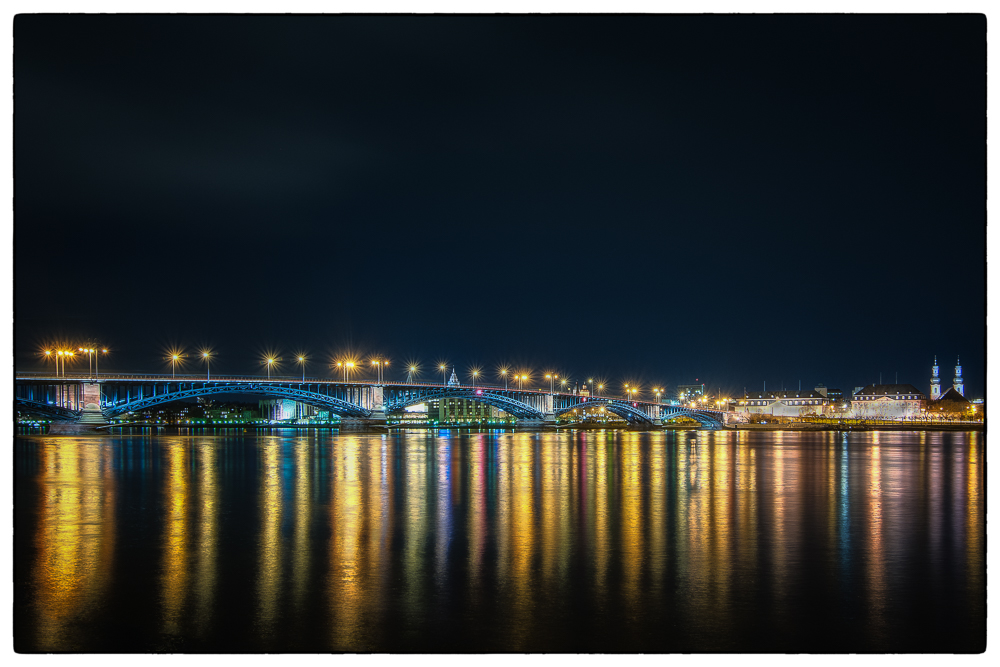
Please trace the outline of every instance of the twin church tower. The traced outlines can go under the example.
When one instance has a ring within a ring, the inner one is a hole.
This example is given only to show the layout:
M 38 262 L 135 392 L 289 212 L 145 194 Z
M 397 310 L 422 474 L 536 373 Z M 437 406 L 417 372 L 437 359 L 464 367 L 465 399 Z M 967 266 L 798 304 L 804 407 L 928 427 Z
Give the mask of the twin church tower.
M 941 380 L 939 376 L 939 367 L 935 356 L 932 371 L 932 376 L 930 380 L 930 400 L 936 400 L 940 399 L 942 395 L 941 388 Z M 962 377 L 962 368 L 960 364 L 960 359 L 958 357 L 955 368 L 955 375 L 953 379 L 953 388 L 964 397 L 964 381 Z

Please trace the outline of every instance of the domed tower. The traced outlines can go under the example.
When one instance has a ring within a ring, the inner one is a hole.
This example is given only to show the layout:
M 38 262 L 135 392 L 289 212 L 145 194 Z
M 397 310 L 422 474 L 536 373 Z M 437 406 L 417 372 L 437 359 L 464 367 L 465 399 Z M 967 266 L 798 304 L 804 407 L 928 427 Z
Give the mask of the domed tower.
M 938 400 L 941 396 L 941 391 L 939 371 L 939 367 L 935 355 L 934 360 L 934 364 L 932 368 L 932 376 L 930 380 L 930 400 Z
M 962 368 L 960 364 L 960 358 L 957 358 L 955 369 L 955 377 L 953 378 L 954 388 L 957 392 L 964 396 L 964 381 L 962 377 Z

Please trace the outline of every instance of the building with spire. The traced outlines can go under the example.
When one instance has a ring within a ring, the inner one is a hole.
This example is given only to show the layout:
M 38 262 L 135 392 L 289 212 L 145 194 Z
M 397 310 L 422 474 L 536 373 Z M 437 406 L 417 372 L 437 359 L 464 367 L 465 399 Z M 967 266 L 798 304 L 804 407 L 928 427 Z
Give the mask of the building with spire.
M 454 366 L 453 371 L 447 383 L 447 386 L 459 386 L 460 384 L 459 380 L 456 373 Z
M 962 369 L 959 356 L 957 358 L 955 369 L 955 376 L 953 379 L 953 388 L 964 397 L 964 381 L 962 377 Z
M 930 400 L 938 400 L 941 396 L 940 378 L 939 373 L 939 368 L 935 354 L 934 360 L 934 364 L 932 368 L 932 376 L 930 380 Z

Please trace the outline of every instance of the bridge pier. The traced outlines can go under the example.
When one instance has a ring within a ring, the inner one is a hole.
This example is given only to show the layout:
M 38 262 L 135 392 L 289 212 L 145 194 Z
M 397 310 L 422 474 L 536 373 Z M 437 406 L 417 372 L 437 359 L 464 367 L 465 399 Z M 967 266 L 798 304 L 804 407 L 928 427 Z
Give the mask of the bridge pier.
M 374 413 L 371 418 L 346 417 L 342 417 L 340 421 L 340 430 L 345 431 L 380 429 L 388 429 L 388 423 L 383 411 L 380 416 Z

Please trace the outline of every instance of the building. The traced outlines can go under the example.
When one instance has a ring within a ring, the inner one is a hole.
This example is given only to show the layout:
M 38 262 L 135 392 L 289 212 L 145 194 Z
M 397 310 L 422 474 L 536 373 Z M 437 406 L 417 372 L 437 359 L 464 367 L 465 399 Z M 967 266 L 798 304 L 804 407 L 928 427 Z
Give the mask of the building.
M 975 414 L 976 410 L 975 406 L 959 391 L 956 386 L 947 390 L 940 399 L 928 404 L 928 411 L 935 417 L 962 418 L 970 419 Z
M 258 405 L 261 418 L 268 421 L 295 421 L 315 416 L 317 411 L 313 406 L 288 399 L 266 399 L 259 401 Z
M 954 390 L 964 397 L 964 380 L 962 377 L 962 367 L 960 364 L 960 358 L 957 358 L 955 369 L 955 376 L 953 379 L 953 386 Z
M 920 417 L 927 402 L 927 397 L 911 384 L 872 384 L 864 387 L 852 397 L 849 414 L 852 418 L 893 419 L 902 419 Z
M 930 400 L 934 401 L 940 399 L 941 395 L 939 368 L 935 354 L 934 363 L 932 367 L 932 376 L 930 380 Z
M 791 390 L 772 392 L 763 391 L 746 393 L 742 399 L 734 406 L 738 412 L 750 415 L 768 415 L 778 417 L 822 416 L 831 412 L 831 400 L 814 390 Z
M 689 403 L 692 401 L 699 401 L 705 394 L 705 384 L 682 384 L 677 386 L 677 390 L 678 398 L 681 404 Z
M 426 423 L 451 424 L 482 424 L 514 422 L 514 417 L 505 412 L 487 404 L 470 399 L 460 398 L 443 398 L 428 401 Z

